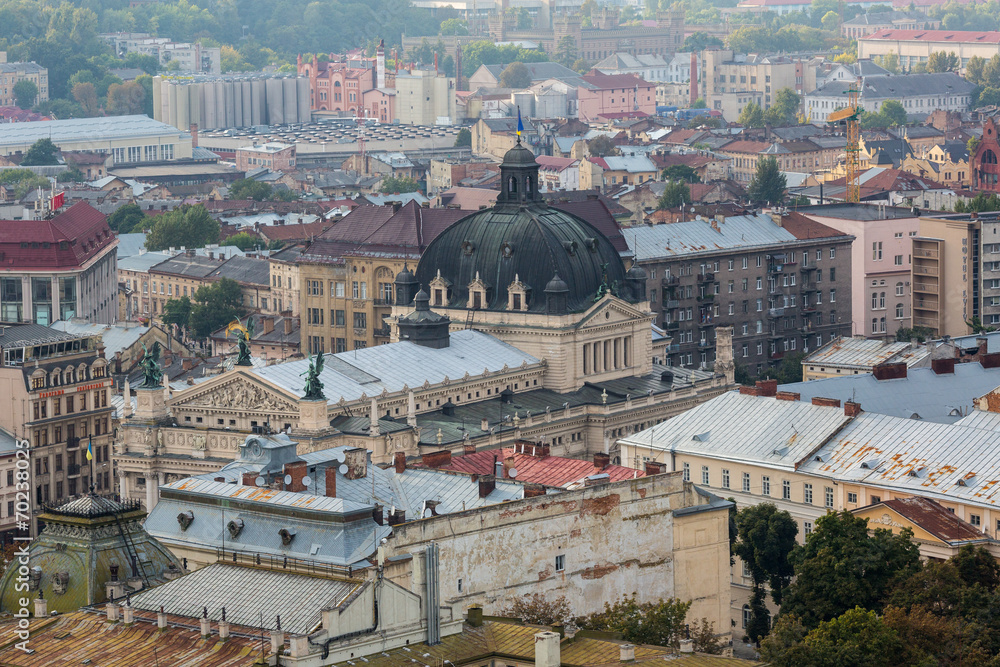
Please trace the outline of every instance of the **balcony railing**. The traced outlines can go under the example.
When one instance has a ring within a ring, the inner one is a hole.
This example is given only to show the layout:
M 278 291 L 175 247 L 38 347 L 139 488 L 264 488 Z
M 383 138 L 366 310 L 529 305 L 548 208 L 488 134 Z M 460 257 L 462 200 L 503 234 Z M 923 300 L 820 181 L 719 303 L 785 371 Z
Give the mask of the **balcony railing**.
M 716 276 L 712 273 L 706 273 L 704 274 L 699 274 L 697 277 L 697 282 L 701 283 L 710 282 L 714 282 Z
M 785 313 L 784 307 L 779 308 L 768 308 L 768 316 L 772 318 L 782 317 Z
M 675 276 L 666 277 L 661 279 L 661 287 L 670 287 L 675 286 L 679 284 L 679 278 Z
M 373 332 L 374 336 L 379 337 L 379 336 L 384 337 L 389 337 L 391 334 L 390 327 L 386 326 L 384 327 L 376 328 Z
M 68 437 L 66 441 L 66 448 L 71 449 L 78 448 L 80 443 L 80 437 Z

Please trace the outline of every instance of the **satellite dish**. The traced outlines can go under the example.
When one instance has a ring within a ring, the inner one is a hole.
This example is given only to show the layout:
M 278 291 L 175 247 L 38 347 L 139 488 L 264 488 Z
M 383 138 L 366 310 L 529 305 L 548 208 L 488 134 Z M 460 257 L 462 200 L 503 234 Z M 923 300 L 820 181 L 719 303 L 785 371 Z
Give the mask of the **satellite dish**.
M 262 487 L 266 486 L 266 481 L 263 476 L 258 476 L 255 481 L 256 486 L 258 487 Z
M 517 477 L 518 473 L 517 470 L 513 468 L 509 470 L 509 477 L 513 479 Z
M 292 478 L 290 474 L 286 474 L 283 479 L 285 485 L 291 485 L 292 481 Z
M 307 475 L 302 478 L 302 484 L 307 487 L 311 485 L 312 481 L 310 477 Z
M 345 456 L 342 451 L 334 452 L 333 459 L 334 461 L 341 464 L 345 462 Z
M 433 510 L 439 515 L 450 513 L 450 507 L 443 503 L 439 503 Z
M 347 465 L 345 464 L 341 464 L 338 469 L 341 474 L 346 475 L 349 469 Z

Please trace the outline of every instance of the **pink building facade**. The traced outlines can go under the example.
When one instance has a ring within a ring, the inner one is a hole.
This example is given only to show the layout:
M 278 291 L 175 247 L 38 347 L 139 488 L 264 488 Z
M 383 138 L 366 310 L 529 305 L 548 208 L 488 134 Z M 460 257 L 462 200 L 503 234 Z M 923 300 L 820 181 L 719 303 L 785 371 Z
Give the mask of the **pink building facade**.
M 593 71 L 583 77 L 585 84 L 578 87 L 578 110 L 580 120 L 587 122 L 606 120 L 636 116 L 654 115 L 656 105 L 655 86 L 632 74 L 616 75 L 607 75 Z
M 296 145 L 274 142 L 239 148 L 236 151 L 236 164 L 239 171 L 248 171 L 261 168 L 267 168 L 272 171 L 280 171 L 287 172 L 294 171 L 296 167 Z

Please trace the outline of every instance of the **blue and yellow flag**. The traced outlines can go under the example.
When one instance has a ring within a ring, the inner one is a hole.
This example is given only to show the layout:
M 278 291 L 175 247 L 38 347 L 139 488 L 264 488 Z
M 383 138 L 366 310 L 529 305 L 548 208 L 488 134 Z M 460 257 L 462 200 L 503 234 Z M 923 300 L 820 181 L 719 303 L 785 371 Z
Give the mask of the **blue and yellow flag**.
M 518 105 L 518 113 L 517 132 L 517 136 L 520 137 L 524 129 L 521 117 L 520 109 Z
M 86 453 L 86 457 L 88 461 L 94 460 L 93 459 L 92 436 L 89 437 L 87 452 Z

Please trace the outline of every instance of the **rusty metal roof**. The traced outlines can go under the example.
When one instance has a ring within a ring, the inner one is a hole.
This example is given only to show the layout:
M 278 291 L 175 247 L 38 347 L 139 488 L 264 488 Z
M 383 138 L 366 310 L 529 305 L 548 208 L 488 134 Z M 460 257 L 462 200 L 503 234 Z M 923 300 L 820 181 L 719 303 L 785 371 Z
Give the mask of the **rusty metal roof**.
M 198 628 L 171 627 L 165 632 L 160 632 L 154 623 L 138 622 L 126 627 L 123 623 L 108 624 L 102 614 L 85 611 L 78 611 L 31 623 L 30 654 L 22 651 L 9 642 L 0 647 L 0 663 L 6 667 L 37 667 L 41 665 L 83 665 L 126 667 L 148 667 L 155 662 L 173 667 L 230 667 L 250 665 L 262 650 L 259 639 L 232 635 L 227 641 L 220 641 L 217 634 L 206 640 L 202 639 Z M 0 635 L 13 637 L 14 619 L 0 623 Z
M 847 337 L 839 336 L 805 358 L 802 362 L 804 366 L 818 365 L 847 367 L 860 370 L 870 370 L 873 366 L 883 363 L 902 362 L 912 367 L 923 360 L 930 352 L 928 348 L 920 345 L 913 346 L 908 342 L 888 342 L 860 337 Z
M 958 517 L 952 512 L 933 500 L 919 496 L 882 501 L 869 507 L 883 506 L 892 510 L 942 541 L 954 546 L 969 542 L 984 541 L 989 538 L 972 525 Z

